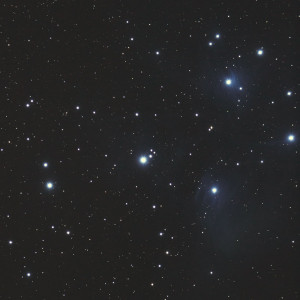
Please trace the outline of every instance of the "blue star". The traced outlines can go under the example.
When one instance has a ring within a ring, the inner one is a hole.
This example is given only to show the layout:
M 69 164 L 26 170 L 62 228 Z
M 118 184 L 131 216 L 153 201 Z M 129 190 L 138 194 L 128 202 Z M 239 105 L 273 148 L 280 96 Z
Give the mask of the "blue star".
M 212 193 L 215 194 L 219 191 L 218 190 L 216 187 L 213 187 L 211 190 Z
M 262 56 L 264 53 L 262 49 L 258 49 L 260 50 L 257 50 L 257 55 Z
M 53 187 L 53 183 L 51 182 L 47 182 L 46 186 L 47 186 L 48 189 L 52 189 Z
M 140 156 L 140 163 L 145 164 L 147 163 L 147 157 L 146 156 L 142 156 L 141 158 Z
M 230 86 L 232 84 L 232 80 L 228 78 L 228 80 L 227 78 L 225 82 L 226 84 L 226 85 Z

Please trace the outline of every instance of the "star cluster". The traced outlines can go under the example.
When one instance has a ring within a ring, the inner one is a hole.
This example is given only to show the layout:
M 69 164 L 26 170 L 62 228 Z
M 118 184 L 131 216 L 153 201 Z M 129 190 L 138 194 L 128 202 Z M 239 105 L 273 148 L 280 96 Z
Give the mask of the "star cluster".
M 253 1 L 251 5 L 236 1 L 142 1 L 133 3 L 108 1 L 98 2 L 56 1 L 1 3 L 1 138 L 0 143 L 1 177 L 1 298 L 6 299 L 296 299 L 300 297 L 298 278 L 299 254 L 299 102 L 297 82 L 297 4 L 290 1 Z

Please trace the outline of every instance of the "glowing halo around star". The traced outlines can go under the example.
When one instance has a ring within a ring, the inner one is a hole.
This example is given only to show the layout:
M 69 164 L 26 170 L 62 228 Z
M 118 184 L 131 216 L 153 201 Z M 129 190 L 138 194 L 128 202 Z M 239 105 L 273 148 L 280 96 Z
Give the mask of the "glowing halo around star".
M 147 162 L 148 161 L 146 156 L 141 156 L 139 160 L 141 164 L 146 164 Z
M 47 182 L 46 186 L 48 189 L 52 189 L 53 187 L 53 183 L 51 182 Z
M 227 78 L 225 82 L 226 84 L 226 85 L 230 86 L 232 84 L 232 80 L 229 78 Z
M 212 193 L 215 194 L 219 191 L 218 190 L 216 187 L 212 187 L 211 190 Z
M 262 56 L 264 53 L 265 52 L 261 49 L 260 49 L 258 50 L 257 51 L 257 55 Z

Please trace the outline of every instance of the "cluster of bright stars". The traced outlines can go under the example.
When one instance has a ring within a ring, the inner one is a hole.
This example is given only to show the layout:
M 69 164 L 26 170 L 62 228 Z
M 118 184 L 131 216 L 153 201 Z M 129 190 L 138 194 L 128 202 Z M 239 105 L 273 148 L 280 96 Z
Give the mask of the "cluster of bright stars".
M 219 39 L 220 38 L 220 34 L 218 32 L 215 36 L 216 39 Z M 213 46 L 213 42 L 210 41 L 208 44 L 210 45 L 208 46 Z

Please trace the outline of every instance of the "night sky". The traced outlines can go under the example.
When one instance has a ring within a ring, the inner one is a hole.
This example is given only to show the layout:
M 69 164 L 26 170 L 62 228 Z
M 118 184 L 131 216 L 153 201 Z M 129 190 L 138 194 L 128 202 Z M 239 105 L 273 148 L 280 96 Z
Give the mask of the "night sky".
M 1 258 L 0 299 L 139 299 L 184 299 L 299 299 L 300 240 L 299 203 L 299 161 L 300 119 L 297 81 L 298 69 L 297 23 L 299 18 L 297 1 L 194 1 L 190 0 L 158 1 L 74 1 L 69 0 L 4 1 L 0 5 L 0 89 L 1 93 L 0 158 L 0 252 Z

